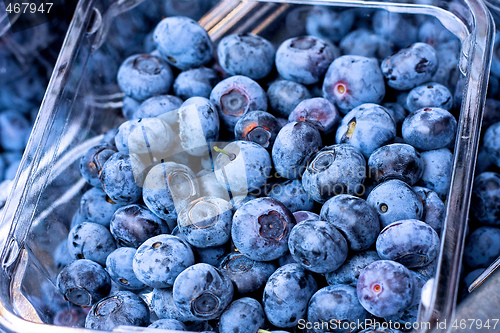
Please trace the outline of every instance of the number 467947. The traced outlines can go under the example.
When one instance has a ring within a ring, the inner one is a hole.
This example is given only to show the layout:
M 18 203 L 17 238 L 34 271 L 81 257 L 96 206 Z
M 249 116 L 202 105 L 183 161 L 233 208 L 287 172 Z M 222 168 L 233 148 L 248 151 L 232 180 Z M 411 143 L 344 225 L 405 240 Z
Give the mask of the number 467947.
M 10 14 L 12 13 L 19 14 L 29 13 L 33 14 L 38 13 L 50 13 L 53 3 L 42 3 L 38 5 L 35 3 L 31 3 L 27 2 L 19 3 L 15 2 L 17 3 L 9 3 L 6 8 L 6 12 Z

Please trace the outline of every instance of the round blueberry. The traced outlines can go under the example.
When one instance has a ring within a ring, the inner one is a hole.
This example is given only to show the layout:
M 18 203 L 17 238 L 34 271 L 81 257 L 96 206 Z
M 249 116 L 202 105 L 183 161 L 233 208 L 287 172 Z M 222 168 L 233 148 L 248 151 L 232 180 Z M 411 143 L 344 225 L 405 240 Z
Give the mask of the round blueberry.
M 203 197 L 193 201 L 180 211 L 178 215 L 178 226 L 186 241 L 192 245 L 199 248 L 204 248 L 222 245 L 229 241 L 230 237 L 232 216 L 231 205 L 229 202 L 223 199 L 214 197 Z
M 446 207 L 443 201 L 439 197 L 436 192 L 433 191 L 424 187 L 415 186 L 413 189 L 423 202 L 424 212 L 422 220 L 429 225 L 440 235 L 444 224 L 446 213 Z
M 106 193 L 104 193 L 102 189 L 98 188 L 92 188 L 85 193 L 82 197 L 80 203 L 80 210 L 82 218 L 86 221 L 100 224 L 108 228 L 113 214 L 122 206 L 115 203 L 107 197 Z
M 390 179 L 399 179 L 413 186 L 421 177 L 424 171 L 424 165 L 420 154 L 413 146 L 406 144 L 388 144 L 390 145 L 383 146 L 374 151 L 370 156 L 368 160 L 368 166 L 370 173 L 370 178 L 379 183 L 383 182 Z
M 170 95 L 162 95 L 158 96 L 154 96 L 147 99 L 139 105 L 137 109 L 132 113 L 132 119 L 149 118 L 160 117 L 160 119 L 164 121 L 171 126 L 175 126 L 177 122 L 178 118 L 176 110 L 181 106 L 182 100 L 178 97 Z
M 207 63 L 212 59 L 213 47 L 211 40 L 206 31 L 195 21 L 187 17 L 177 16 L 164 18 L 155 28 L 153 38 L 162 57 L 172 65 L 182 70 L 201 66 Z
M 377 61 L 373 58 L 351 55 L 345 55 L 334 60 L 329 67 L 325 77 L 322 89 L 324 97 L 336 105 L 342 113 L 346 113 L 350 110 L 365 103 L 380 103 L 385 95 L 385 87 L 384 80 Z M 359 81 L 359 77 L 367 78 Z
M 367 159 L 372 154 L 374 150 L 388 143 L 396 137 L 396 125 L 393 119 L 386 109 L 380 105 L 367 103 L 358 106 L 345 115 L 338 128 L 336 134 L 336 143 L 345 143 L 353 146 L 360 150 Z
M 134 171 L 130 156 L 119 152 L 112 155 L 105 163 L 99 176 L 103 189 L 111 200 L 116 203 L 125 205 L 135 203 L 141 196 L 143 190 L 137 185 L 141 180 L 141 175 Z
M 356 294 L 356 288 L 348 285 L 337 284 L 339 285 L 328 286 L 318 290 L 310 299 L 308 307 L 308 314 L 307 318 L 310 323 L 319 323 L 328 322 L 337 331 L 346 324 L 351 325 L 356 322 L 363 322 L 371 316 L 361 305 Z M 313 330 L 318 333 L 331 332 L 331 330 L 324 328 Z
M 324 98 L 319 97 L 317 98 L 305 99 L 298 104 L 293 110 L 288 118 L 289 122 L 307 121 L 313 124 L 324 134 L 328 134 L 334 131 L 340 119 L 338 111 L 331 102 Z
M 295 220 L 291 212 L 280 202 L 272 198 L 259 198 L 250 201 L 240 207 L 234 214 L 232 224 L 232 239 L 237 249 L 243 254 L 251 259 L 259 261 L 268 261 L 276 259 L 285 254 L 288 250 L 288 240 L 290 232 L 295 224 Z
M 453 162 L 453 155 L 446 147 L 441 149 L 431 150 L 420 153 L 424 163 L 424 172 L 421 178 L 421 183 L 426 187 L 436 192 L 441 199 L 445 199 L 448 193 L 450 187 Z
M 257 82 L 245 76 L 237 75 L 228 78 L 218 83 L 211 92 L 210 96 L 210 100 L 215 104 L 219 111 L 220 120 L 224 124 L 226 129 L 230 131 L 234 131 L 234 127 L 240 118 L 249 111 L 267 110 L 267 98 L 265 92 Z
M 423 214 L 423 204 L 420 198 L 409 185 L 399 180 L 393 179 L 380 184 L 371 191 L 367 198 L 367 203 L 378 213 L 382 228 L 384 228 L 394 222 L 407 219 L 421 219 Z
M 381 69 L 384 76 L 387 80 L 387 84 L 391 87 L 397 90 L 407 90 L 415 87 L 430 80 L 437 70 L 438 64 L 438 60 L 434 48 L 428 44 L 424 43 L 416 43 L 387 58 L 381 63 Z
M 370 250 L 365 251 L 352 254 L 344 263 L 340 268 L 332 272 L 325 273 L 326 282 L 330 285 L 350 285 L 356 287 L 359 276 L 362 270 L 371 263 L 380 259 L 376 251 Z
M 145 284 L 154 288 L 164 288 L 172 286 L 177 276 L 185 269 L 194 264 L 194 255 L 189 245 L 183 240 L 175 236 L 163 234 L 150 238 L 146 241 L 138 248 L 133 260 L 133 270 L 138 279 Z
M 235 290 L 240 294 L 248 294 L 259 290 L 266 282 L 271 275 L 277 268 L 276 264 L 273 262 L 256 261 L 249 258 L 238 252 L 228 254 L 225 258 L 223 258 L 218 268 L 225 273 L 231 280 L 235 286 Z
M 119 208 L 113 215 L 110 224 L 110 230 L 118 245 L 136 248 L 140 246 L 145 241 L 150 238 L 164 233 L 168 233 L 169 229 L 165 222 L 146 208 L 143 206 L 135 204 Z
M 295 179 L 276 184 L 273 187 L 269 193 L 268 196 L 276 199 L 281 202 L 293 213 L 297 211 L 308 210 L 312 210 L 314 205 L 314 201 L 304 189 L 301 180 Z
M 106 260 L 106 270 L 110 276 L 119 286 L 129 290 L 138 290 L 142 289 L 147 286 L 137 279 L 133 270 L 133 258 L 136 252 L 136 248 L 125 247 L 121 247 L 109 254 Z
M 242 116 L 235 125 L 234 132 L 236 140 L 242 140 L 251 141 L 256 143 L 267 149 L 271 149 L 278 134 L 281 128 L 276 118 L 270 113 L 262 111 L 251 111 Z
M 223 333 L 246 332 L 258 332 L 264 323 L 265 321 L 265 315 L 261 304 L 255 299 L 248 297 L 244 297 L 233 302 L 228 306 L 222 314 L 219 320 L 219 333 Z
M 380 224 L 378 216 L 375 210 L 364 200 L 355 196 L 342 194 L 329 199 L 322 207 L 320 215 L 321 219 L 328 222 L 338 229 L 345 237 L 350 249 L 356 251 L 367 250 L 375 241 L 380 231 Z
M 279 116 L 288 118 L 293 109 L 303 100 L 311 97 L 309 90 L 303 85 L 293 81 L 285 80 L 278 80 L 269 85 L 267 92 L 267 97 L 268 97 L 270 106 L 275 113 Z
M 276 138 L 272 151 L 272 159 L 277 173 L 283 177 L 290 179 L 295 179 L 300 178 L 305 169 L 308 162 L 313 154 L 317 152 L 322 147 L 322 140 L 319 130 L 313 125 L 307 122 L 291 122 L 284 126 L 279 132 Z
M 348 245 L 343 235 L 330 223 L 323 221 L 306 220 L 298 224 L 292 229 L 288 242 L 290 252 L 295 260 L 307 269 L 317 273 L 325 273 L 333 271 L 337 269 L 343 264 L 347 257 L 348 251 Z
M 376 245 L 377 251 L 381 259 L 393 260 L 402 264 L 409 268 L 416 268 L 426 266 L 437 258 L 439 250 L 440 242 L 439 237 L 434 229 L 424 222 L 417 220 L 412 219 L 408 220 L 403 220 L 392 223 L 383 229 L 377 239 Z
M 87 182 L 93 186 L 99 188 L 103 188 L 100 179 L 99 181 L 99 176 L 102 171 L 103 166 L 108 159 L 116 152 L 116 148 L 108 145 L 99 145 L 89 149 L 80 159 L 80 172 L 83 177 Z
M 384 317 L 394 315 L 410 306 L 413 298 L 414 288 L 414 284 L 412 275 L 406 267 L 396 262 L 388 260 L 380 260 L 374 262 L 363 269 L 359 277 L 357 287 L 357 296 L 362 306 L 370 313 L 378 317 Z
M 119 69 L 117 79 L 119 86 L 125 94 L 139 101 L 142 101 L 155 95 L 166 94 L 171 88 L 173 81 L 173 75 L 169 65 L 161 58 L 147 54 L 139 54 L 128 57 L 122 64 Z
M 220 80 L 219 76 L 217 74 L 213 69 L 204 67 L 190 69 L 180 73 L 177 77 L 174 82 L 173 88 L 176 96 L 178 96 L 184 100 L 194 97 L 200 97 L 209 98 L 212 90 Z
M 333 196 L 341 194 L 361 194 L 364 192 L 363 183 L 365 179 L 366 169 L 366 162 L 360 151 L 350 145 L 344 144 L 326 146 L 313 156 L 303 175 L 302 182 L 303 187 L 314 200 L 318 202 L 323 203 Z
M 184 270 L 177 278 L 173 286 L 173 299 L 175 304 L 180 311 L 194 316 L 198 320 L 208 320 L 218 318 L 229 304 L 232 301 L 234 289 L 231 281 L 227 275 L 216 268 L 210 265 L 202 263 L 198 263 Z
M 311 273 L 309 272 L 299 264 L 287 264 L 277 269 L 270 277 L 265 285 L 262 302 L 266 316 L 270 323 L 278 327 L 294 327 L 298 323 L 300 319 L 305 319 L 307 311 L 307 305 L 311 297 L 318 289 L 317 283 Z
M 414 88 L 410 91 L 407 97 L 406 105 L 410 112 L 414 112 L 420 109 L 428 107 L 431 108 L 439 108 L 447 110 L 451 109 L 453 102 L 452 94 L 447 87 L 438 83 L 432 82 Z
M 469 236 L 464 251 L 464 260 L 467 265 L 472 268 L 487 268 L 500 254 L 500 229 L 494 227 L 484 226 L 472 232 Z
M 500 216 L 500 175 L 494 172 L 483 172 L 474 179 L 474 185 L 471 198 L 471 215 L 481 223 L 494 226 L 500 225 L 500 221 L 497 216 Z
M 74 261 L 67 266 L 63 268 L 57 277 L 57 286 L 66 300 L 76 305 L 88 307 L 97 302 L 104 297 L 108 295 L 111 289 L 111 280 L 109 275 L 101 265 L 90 260 L 84 259 Z
M 219 63 L 224 70 L 230 75 L 243 75 L 255 80 L 262 79 L 270 73 L 274 64 L 275 50 L 272 44 L 264 38 L 253 34 L 230 34 L 221 39 L 218 46 L 217 52 Z
M 284 79 L 294 81 L 303 84 L 313 84 L 319 82 L 324 75 L 328 67 L 335 57 L 335 51 L 332 45 L 317 37 L 311 36 L 303 36 L 288 39 L 280 45 L 276 53 L 276 66 L 279 73 Z
M 74 259 L 88 259 L 96 262 L 104 266 L 106 262 L 106 257 L 116 249 L 116 244 L 111 234 L 107 228 L 97 223 L 85 222 L 81 224 L 77 225 L 71 229 L 68 235 L 68 249 Z
M 144 327 L 148 325 L 150 321 L 150 312 L 146 303 L 137 295 L 129 291 L 119 291 L 115 294 L 107 297 L 92 306 L 87 316 L 85 324 L 85 328 L 90 329 L 106 331 L 110 331 L 119 326 L 140 326 Z

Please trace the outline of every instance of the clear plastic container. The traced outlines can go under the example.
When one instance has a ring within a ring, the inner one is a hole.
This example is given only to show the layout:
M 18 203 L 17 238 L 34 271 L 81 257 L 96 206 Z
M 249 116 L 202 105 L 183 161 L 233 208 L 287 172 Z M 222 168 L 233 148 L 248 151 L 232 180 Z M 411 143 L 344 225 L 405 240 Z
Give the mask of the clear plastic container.
M 80 178 L 78 167 L 80 156 L 91 147 L 99 143 L 102 137 L 95 135 L 117 126 L 124 119 L 119 117 L 123 97 L 118 88 L 108 81 L 104 67 L 88 70 L 98 50 L 107 49 L 106 54 L 116 54 L 124 59 L 123 55 L 133 53 L 129 48 L 121 49 L 115 34 L 121 32 L 112 23 L 117 14 L 127 11 L 125 22 L 133 22 L 136 1 L 80 0 L 55 68 L 13 187 L 12 193 L 5 207 L 0 226 L 1 269 L 0 274 L 0 326 L 7 332 L 33 333 L 48 332 L 83 332 L 84 329 L 53 326 L 57 309 L 66 304 L 55 285 L 55 277 L 58 271 L 51 256 L 55 248 L 67 235 L 73 214 L 78 207 L 85 181 Z M 459 62 L 463 85 L 463 92 L 454 155 L 451 187 L 448 195 L 446 224 L 443 233 L 437 275 L 421 302 L 419 320 L 432 325 L 419 331 L 432 331 L 437 320 L 451 322 L 454 312 L 469 202 L 491 58 L 494 24 L 489 12 L 481 0 L 429 1 L 435 5 L 424 4 L 359 1 L 300 0 L 288 1 L 237 1 L 227 0 L 200 21 L 215 41 L 226 33 L 252 31 L 284 40 L 270 22 L 277 22 L 288 29 L 300 28 L 300 24 L 285 21 L 280 16 L 287 11 L 295 10 L 295 18 L 300 20 L 300 9 L 295 9 L 296 5 L 322 5 L 352 8 L 367 8 L 366 15 L 370 15 L 370 9 L 381 9 L 411 15 L 425 15 L 435 17 L 461 41 L 461 54 Z M 145 328 L 122 327 L 114 331 L 127 332 L 147 331 Z M 154 15 L 154 0 L 147 0 L 146 6 L 151 6 Z M 130 32 L 133 27 L 121 26 Z M 219 23 L 219 16 L 225 19 Z

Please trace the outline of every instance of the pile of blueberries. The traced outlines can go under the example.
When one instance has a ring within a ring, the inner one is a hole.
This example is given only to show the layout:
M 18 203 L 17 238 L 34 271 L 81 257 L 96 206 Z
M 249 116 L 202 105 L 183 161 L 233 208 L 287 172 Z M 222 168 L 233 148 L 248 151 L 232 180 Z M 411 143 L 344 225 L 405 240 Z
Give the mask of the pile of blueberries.
M 351 325 L 371 319 L 396 325 L 384 332 L 409 330 L 417 315 L 422 287 L 435 273 L 451 173 L 460 93 L 458 62 L 459 41 L 433 18 L 406 16 L 381 10 L 350 9 L 310 6 L 303 18 L 304 33 L 282 41 L 251 34 L 228 34 L 215 47 L 206 31 L 193 19 L 183 16 L 168 17 L 160 21 L 151 35 L 154 51 L 129 55 L 119 67 L 116 80 L 123 93 L 123 125 L 105 134 L 101 143 L 83 154 L 79 170 L 91 187 L 83 194 L 68 236 L 52 254 L 59 269 L 57 288 L 72 305 L 56 315 L 55 324 L 107 330 L 123 325 L 204 332 L 329 332 L 334 330 L 372 332 L 374 328 Z

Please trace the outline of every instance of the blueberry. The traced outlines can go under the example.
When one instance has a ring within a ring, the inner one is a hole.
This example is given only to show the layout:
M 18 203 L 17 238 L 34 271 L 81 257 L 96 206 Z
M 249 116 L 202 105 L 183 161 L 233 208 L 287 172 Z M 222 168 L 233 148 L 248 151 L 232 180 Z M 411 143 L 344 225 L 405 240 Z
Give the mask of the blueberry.
M 169 229 L 165 222 L 146 208 L 144 206 L 133 204 L 118 209 L 112 217 L 110 224 L 110 230 L 118 245 L 136 248 L 140 246 L 145 241 L 150 238 L 164 233 L 168 233 Z
M 408 46 L 408 45 L 417 41 L 417 37 L 418 29 L 405 17 L 399 13 L 384 11 L 386 10 L 378 10 L 373 14 L 372 21 L 373 31 L 378 35 L 400 48 Z
M 374 33 L 369 30 L 361 28 L 350 32 L 340 41 L 340 48 L 345 55 L 355 55 L 374 58 L 383 59 L 392 54 L 393 50 L 391 43 L 381 36 Z
M 321 220 L 318 214 L 308 211 L 297 211 L 293 213 L 296 223 L 299 223 L 306 220 Z
M 313 210 L 314 202 L 303 188 L 301 180 L 295 179 L 276 184 L 271 190 L 268 194 L 268 196 L 274 198 L 282 203 L 293 213 L 297 211 L 306 210 Z
M 140 326 L 144 327 L 148 325 L 150 321 L 150 313 L 147 304 L 137 295 L 129 291 L 120 291 L 115 294 L 105 298 L 93 305 L 87 316 L 85 324 L 85 328 L 90 329 L 106 331 L 110 331 L 119 326 Z
M 270 323 L 278 327 L 294 327 L 300 320 L 306 318 L 307 309 L 307 305 L 311 297 L 318 289 L 317 283 L 311 273 L 306 270 L 299 264 L 288 264 L 279 268 L 271 275 L 266 284 L 264 290 L 263 299 L 264 311 Z
M 180 73 L 177 77 L 174 82 L 173 88 L 176 96 L 178 96 L 184 100 L 193 97 L 202 97 L 209 98 L 212 90 L 220 80 L 219 76 L 217 74 L 213 69 L 204 67 L 190 69 Z
M 203 169 L 196 175 L 200 190 L 200 196 L 205 197 L 214 197 L 226 200 L 226 201 L 230 201 L 229 195 L 228 191 L 226 187 L 221 185 L 217 180 L 215 173 L 211 170 Z M 233 199 L 234 202 L 234 196 Z
M 160 319 L 173 319 L 181 321 L 181 322 L 192 321 L 196 319 L 194 316 L 183 313 L 177 308 L 173 300 L 172 288 L 167 289 L 163 289 L 155 288 L 152 293 L 151 308 Z
M 31 131 L 30 125 L 28 121 L 23 115 L 18 112 L 11 110 L 7 110 L 0 113 L 0 144 L 4 150 L 23 150 L 25 147 Z
M 351 29 L 353 27 L 355 19 L 355 14 L 353 10 L 338 10 L 325 6 L 314 6 L 309 12 L 306 23 L 306 30 L 309 35 L 316 36 L 335 43 L 339 42 Z
M 422 220 L 429 225 L 440 235 L 443 227 L 446 213 L 446 207 L 443 201 L 439 197 L 436 192 L 433 191 L 424 187 L 415 186 L 413 189 L 423 202 L 424 212 Z
M 440 243 L 439 237 L 434 229 L 424 222 L 412 219 L 395 222 L 385 227 L 380 233 L 377 239 L 376 245 L 377 251 L 381 259 L 391 260 L 399 262 L 409 268 L 416 268 L 425 266 L 436 259 L 438 255 Z
M 123 123 L 118 127 L 118 131 L 115 137 L 115 141 L 116 149 L 120 152 L 124 154 L 129 154 L 129 138 L 131 134 L 138 125 L 140 129 L 140 124 L 142 121 L 142 119 L 133 119 Z
M 102 168 L 99 178 L 102 184 L 102 188 L 111 200 L 116 203 L 125 205 L 135 203 L 141 196 L 142 190 L 138 185 L 139 175 L 136 175 L 133 170 L 130 156 L 119 152 L 112 155 L 106 162 Z
M 402 124 L 404 120 L 407 116 L 408 112 L 402 104 L 396 102 L 394 103 L 383 103 L 382 105 L 389 113 L 392 117 L 395 123 L 398 127 Z
M 291 229 L 295 224 L 295 220 L 291 212 L 281 203 L 275 199 L 271 198 L 260 198 L 249 201 L 238 209 L 233 216 L 231 236 L 235 246 L 240 252 L 251 259 L 259 261 L 268 261 L 276 259 L 285 254 L 288 250 L 288 240 Z
M 420 150 L 428 150 L 444 148 L 448 146 L 454 142 L 457 126 L 457 121 L 451 113 L 441 108 L 426 107 L 412 113 L 404 120 L 402 127 L 402 134 L 405 141 Z
M 161 58 L 147 54 L 139 54 L 128 57 L 121 65 L 118 72 L 117 80 L 120 87 L 125 94 L 139 101 L 142 101 L 155 95 L 166 94 L 171 88 L 173 81 L 173 75 L 169 65 Z
M 496 226 L 500 225 L 500 221 L 497 216 L 500 216 L 500 175 L 494 172 L 483 172 L 474 179 L 474 184 L 471 199 L 471 215 L 480 222 L 487 225 Z
M 485 152 L 490 156 L 491 161 L 495 166 L 500 166 L 500 121 L 491 125 L 486 131 L 483 138 L 483 144 Z
M 452 108 L 453 100 L 452 95 L 448 88 L 441 84 L 435 82 L 431 82 L 414 88 L 409 92 L 407 99 L 406 105 L 410 112 L 414 112 L 420 109 L 428 107 L 431 108 L 439 108 L 449 110 Z
M 194 255 L 189 245 L 179 237 L 163 234 L 148 239 L 138 248 L 133 260 L 133 270 L 138 279 L 145 284 L 154 288 L 164 288 L 171 287 L 179 274 L 188 267 L 194 264 Z
M 123 117 L 128 120 L 134 119 L 134 112 L 138 109 L 141 104 L 141 102 L 136 100 L 129 96 L 125 96 L 123 99 L 123 103 L 122 110 Z
M 219 63 L 228 75 L 243 75 L 255 80 L 261 79 L 267 76 L 271 71 L 273 67 L 275 54 L 275 50 L 273 46 L 269 41 L 259 35 L 248 34 L 233 34 L 227 35 L 219 41 L 217 52 Z
M 149 324 L 148 328 L 160 329 L 163 330 L 182 331 L 186 331 L 187 329 L 185 325 L 181 322 L 177 320 L 173 319 L 162 319 L 155 321 L 150 325 Z
M 306 220 L 296 225 L 292 230 L 289 237 L 288 245 L 293 258 L 299 263 L 307 269 L 317 273 L 325 273 L 333 271 L 337 269 L 343 264 L 347 257 L 348 251 L 348 245 L 346 240 L 342 234 L 331 224 L 325 221 L 313 220 Z
M 132 116 L 133 119 L 147 118 L 151 118 L 158 117 L 169 125 L 171 126 L 175 126 L 178 120 L 177 111 L 180 107 L 183 101 L 178 97 L 170 95 L 160 95 L 151 97 L 142 102 L 133 113 Z
M 160 160 L 165 158 L 165 155 L 171 151 L 174 142 L 176 138 L 174 132 L 167 122 L 162 120 L 162 116 L 155 118 L 149 118 L 139 119 L 137 125 L 133 127 L 126 141 L 126 147 L 130 152 L 139 155 L 148 155 L 147 161 L 149 162 L 152 158 L 156 160 Z M 126 151 L 118 149 L 120 151 L 126 153 Z
M 352 254 L 344 263 L 340 268 L 332 272 L 325 273 L 325 278 L 329 285 L 350 285 L 356 287 L 359 276 L 362 270 L 371 263 L 380 259 L 376 251 L 370 250 L 365 251 Z
M 101 265 L 90 260 L 84 259 L 74 261 L 60 271 L 57 277 L 57 286 L 63 295 L 65 299 L 74 304 L 82 306 L 88 307 L 95 303 L 104 297 L 107 296 L 111 288 L 111 278 Z
M 298 104 L 293 110 L 288 118 L 289 122 L 300 121 L 307 121 L 315 125 L 321 133 L 328 134 L 332 132 L 336 129 L 336 126 L 340 119 L 338 111 L 331 102 L 324 98 L 319 97 L 317 98 L 305 99 Z
M 278 134 L 281 128 L 276 118 L 268 112 L 260 111 L 251 111 L 242 116 L 235 125 L 234 132 L 236 140 L 243 140 L 255 142 L 265 148 L 271 149 Z
M 385 95 L 385 85 L 383 76 L 376 59 L 354 55 L 344 55 L 334 60 L 329 67 L 324 80 L 322 89 L 324 97 L 329 100 L 337 106 L 340 112 L 345 113 L 352 109 L 365 103 L 380 103 Z M 359 79 L 363 76 L 363 80 Z
M 133 258 L 136 252 L 136 248 L 124 247 L 120 247 L 108 255 L 106 262 L 106 270 L 110 276 L 119 286 L 129 290 L 140 290 L 147 286 L 138 280 L 133 270 Z
M 272 151 L 272 157 L 275 169 L 278 174 L 288 179 L 296 179 L 300 177 L 304 171 L 308 162 L 313 154 L 317 152 L 323 144 L 319 130 L 313 125 L 307 122 L 291 122 L 284 126 L 279 132 L 276 138 Z
M 59 326 L 79 328 L 84 327 L 85 323 L 86 313 L 83 307 L 71 306 L 63 308 L 54 315 L 53 325 Z
M 184 205 L 199 196 L 199 186 L 196 177 L 192 171 L 186 166 L 172 162 L 166 162 L 154 166 L 148 173 L 144 182 L 143 197 L 144 202 L 149 209 L 155 214 L 167 222 L 170 228 L 175 227 L 177 219 L 177 214 Z
M 302 184 L 304 188 L 315 201 L 323 203 L 335 195 L 342 194 L 362 194 L 363 190 L 363 184 L 366 172 L 366 162 L 360 151 L 350 145 L 343 144 L 324 147 L 312 157 L 303 175 Z
M 439 65 L 436 72 L 432 78 L 432 81 L 445 85 L 450 91 L 454 91 L 461 77 L 461 73 L 459 68 L 460 50 L 460 43 L 457 43 L 457 40 L 453 40 L 439 45 L 437 46 L 436 51 Z M 493 75 L 490 78 L 490 87 L 492 82 Z
M 277 80 L 270 85 L 267 91 L 267 97 L 268 97 L 270 106 L 275 113 L 279 116 L 288 118 L 293 109 L 303 100 L 312 97 L 309 91 L 303 84 L 288 80 Z
M 344 235 L 351 250 L 356 251 L 367 250 L 375 241 L 380 231 L 380 224 L 378 216 L 375 210 L 363 199 L 350 195 L 345 195 L 341 194 L 330 199 L 324 204 L 321 210 L 320 217 L 323 221 L 327 221 L 335 227 Z
M 176 306 L 182 313 L 186 313 L 193 316 L 199 320 L 208 320 L 218 318 L 230 303 L 233 297 L 234 288 L 231 281 L 225 273 L 210 265 L 202 263 L 198 263 L 184 270 L 177 278 L 173 286 L 173 299 Z
M 219 333 L 250 332 L 257 332 L 261 328 L 265 321 L 265 315 L 261 304 L 255 299 L 248 297 L 244 297 L 231 303 L 222 314 L 219 321 Z
M 409 185 L 400 180 L 394 179 L 380 184 L 371 191 L 367 198 L 367 203 L 378 213 L 382 228 L 384 228 L 394 222 L 407 219 L 421 219 L 423 215 L 423 204 L 420 198 Z
M 418 40 L 426 43 L 432 46 L 437 47 L 441 45 L 450 41 L 455 41 L 457 37 L 442 25 L 438 19 L 432 18 L 420 25 L 418 32 Z
M 221 185 L 229 188 L 233 194 L 246 194 L 251 191 L 258 191 L 266 182 L 271 173 L 272 165 L 271 158 L 267 150 L 261 146 L 253 142 L 245 141 L 233 141 L 224 147 L 223 150 L 217 149 L 221 152 L 216 158 L 214 163 L 215 167 L 215 172 L 217 179 Z
M 204 263 L 209 264 L 213 266 L 218 266 L 222 259 L 228 254 L 229 250 L 229 243 L 227 243 L 219 246 L 202 248 L 193 247 L 193 251 L 195 255 L 196 263 Z
M 86 180 L 90 184 L 98 188 L 102 187 L 101 181 L 99 180 L 99 176 L 102 171 L 103 166 L 108 159 L 115 153 L 116 153 L 116 149 L 108 145 L 99 145 L 89 149 L 80 159 L 80 170 L 81 174 Z
M 367 158 L 378 148 L 386 144 L 396 137 L 396 124 L 391 116 L 384 107 L 376 104 L 366 103 L 355 108 L 345 115 L 338 128 L 336 134 L 336 143 L 345 143 L 353 146 L 360 150 L 363 155 Z
M 424 172 L 421 179 L 421 183 L 426 187 L 436 192 L 441 199 L 445 199 L 448 193 L 450 187 L 453 162 L 453 155 L 446 147 L 441 149 L 433 150 L 422 152 L 421 156 L 424 162 Z
M 192 97 L 184 102 L 178 111 L 179 121 L 179 136 L 181 145 L 184 150 L 191 155 L 196 156 L 202 156 L 208 153 L 207 143 L 217 141 L 219 137 L 219 130 L 220 124 L 217 109 L 211 101 L 203 97 Z
M 116 249 L 116 244 L 111 234 L 107 228 L 97 223 L 84 222 L 81 224 L 77 225 L 71 229 L 68 235 L 68 249 L 74 259 L 88 259 L 96 262 L 104 266 L 106 261 L 106 258 L 110 253 Z
M 276 67 L 280 75 L 285 79 L 308 85 L 319 82 L 327 71 L 328 67 L 335 57 L 335 51 L 333 46 L 320 38 L 312 36 L 303 36 L 288 39 L 280 45 L 276 53 Z
M 236 75 L 228 78 L 218 83 L 211 92 L 210 99 L 217 107 L 219 111 L 220 120 L 224 124 L 226 129 L 230 131 L 234 131 L 234 127 L 239 119 L 247 112 L 260 110 L 267 111 L 267 98 L 265 92 L 257 82 L 245 76 Z
M 213 47 L 211 40 L 206 31 L 195 21 L 187 17 L 177 16 L 163 19 L 157 26 L 154 31 L 154 40 L 161 55 L 172 65 L 182 70 L 197 67 L 206 64 L 212 59 Z
M 469 236 L 464 251 L 464 260 L 467 265 L 472 268 L 487 268 L 500 254 L 500 229 L 488 226 L 483 226 L 472 232 Z
M 68 249 L 68 244 L 67 239 L 64 239 L 55 249 L 53 255 L 52 255 L 57 269 L 61 269 L 71 263 L 74 259 Z
M 383 182 L 390 179 L 399 179 L 413 186 L 422 176 L 424 169 L 424 165 L 420 154 L 413 146 L 406 144 L 388 144 L 390 145 L 383 146 L 374 151 L 370 156 L 368 160 L 368 166 L 370 173 L 370 178 L 379 183 Z
M 397 90 L 407 90 L 415 87 L 430 80 L 436 72 L 438 65 L 438 60 L 434 48 L 428 44 L 422 43 L 416 43 L 387 58 L 382 62 L 381 67 L 382 72 L 386 79 L 389 86 Z
M 186 241 L 192 245 L 200 248 L 204 248 L 222 245 L 229 241 L 230 237 L 232 213 L 231 208 L 231 204 L 227 201 L 223 199 L 214 197 L 202 197 L 191 202 L 178 213 L 178 226 Z
M 347 285 L 338 284 L 333 286 L 328 286 L 318 290 L 310 299 L 308 307 L 308 321 L 317 325 L 319 329 L 314 328 L 314 332 L 321 333 L 335 331 L 340 331 L 346 325 L 351 325 L 356 322 L 363 322 L 370 317 L 369 313 L 363 308 L 358 300 L 355 287 Z M 342 330 L 344 333 L 348 330 Z
M 249 258 L 238 252 L 233 252 L 224 257 L 220 263 L 219 268 L 222 271 L 230 278 L 234 285 L 236 291 L 240 294 L 248 294 L 259 290 L 266 282 L 271 275 L 277 268 L 276 264 L 273 262 L 256 261 Z
M 414 282 L 410 271 L 404 266 L 396 262 L 388 260 L 378 260 L 364 268 L 359 277 L 357 287 L 357 296 L 362 306 L 370 313 L 378 317 L 384 317 L 394 315 L 410 306 L 412 301 L 414 290 Z
M 108 227 L 115 211 L 119 209 L 121 205 L 115 203 L 109 199 L 105 193 L 101 189 L 97 188 L 92 188 L 85 193 L 82 197 L 80 203 L 80 210 L 82 217 L 85 221 L 97 223 L 102 225 Z

